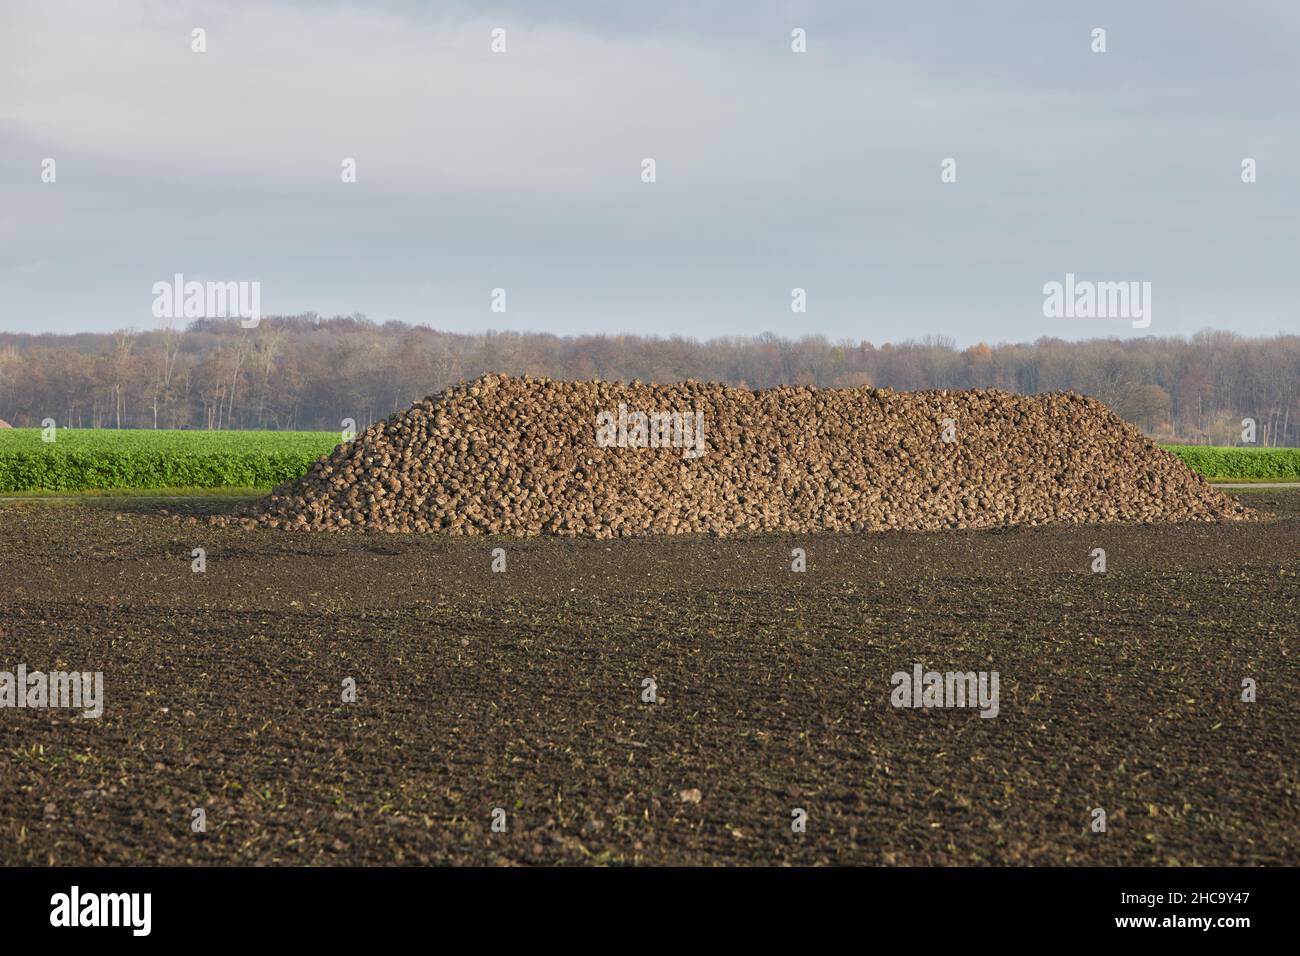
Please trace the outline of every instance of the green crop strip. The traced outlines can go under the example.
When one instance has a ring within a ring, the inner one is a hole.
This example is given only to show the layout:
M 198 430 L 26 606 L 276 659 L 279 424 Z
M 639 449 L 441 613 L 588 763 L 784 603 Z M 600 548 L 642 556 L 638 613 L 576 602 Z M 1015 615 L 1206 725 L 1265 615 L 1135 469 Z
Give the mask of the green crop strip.
M 54 442 L 43 442 L 41 428 L 0 429 L 0 493 L 83 491 L 124 489 L 227 488 L 267 488 L 303 476 L 320 457 L 328 454 L 341 442 L 338 432 L 268 432 L 246 431 L 94 430 L 57 429 Z M 1208 479 L 1248 481 L 1300 481 L 1300 449 L 1241 448 L 1173 445 L 1163 446 Z
M 1170 445 L 1162 447 L 1180 458 L 1187 465 L 1207 478 L 1246 481 L 1300 481 L 1300 448 L 1250 448 Z
M 79 430 L 59 428 L 53 442 L 42 441 L 42 429 L 0 429 L 0 493 L 121 489 L 206 488 L 267 488 L 301 476 L 341 442 L 338 432 L 232 432 L 127 430 Z

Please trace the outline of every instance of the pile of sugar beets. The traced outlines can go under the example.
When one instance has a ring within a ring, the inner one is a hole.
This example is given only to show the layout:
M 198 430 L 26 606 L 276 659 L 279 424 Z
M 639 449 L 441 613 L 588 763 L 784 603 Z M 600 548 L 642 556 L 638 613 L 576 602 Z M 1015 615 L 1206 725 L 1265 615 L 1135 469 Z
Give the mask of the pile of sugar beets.
M 757 390 L 691 381 L 670 385 L 576 382 L 489 375 L 431 396 L 365 431 L 316 463 L 309 473 L 231 517 L 210 520 L 286 529 L 610 537 L 667 534 L 950 529 L 1062 523 L 1221 521 L 1252 517 L 1249 509 L 1222 493 L 1095 400 L 1071 392 L 1024 396 L 994 390 L 897 392 L 888 389 L 785 387 Z

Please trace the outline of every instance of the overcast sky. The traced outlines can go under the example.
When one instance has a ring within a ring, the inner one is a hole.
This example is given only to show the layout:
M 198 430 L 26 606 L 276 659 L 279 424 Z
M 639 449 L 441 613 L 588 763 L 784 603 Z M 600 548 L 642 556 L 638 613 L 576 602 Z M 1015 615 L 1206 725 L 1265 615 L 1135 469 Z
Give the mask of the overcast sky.
M 154 328 L 152 284 L 181 272 L 190 280 L 260 280 L 263 313 L 357 313 L 450 329 L 720 335 L 772 332 L 892 342 L 933 333 L 971 342 L 1192 333 L 1210 327 L 1260 335 L 1300 328 L 1300 3 L 1266 2 L 817 2 L 221 3 L 0 0 L 0 330 L 63 331 Z M 1070 272 L 1082 279 L 1152 283 L 1152 324 L 1139 332 L 1122 319 L 1045 319 L 1042 286 Z M 807 289 L 807 313 L 791 312 L 792 288 Z M 507 313 L 490 312 L 490 291 L 506 289 Z M 1257 160 L 1258 182 L 1242 183 L 1242 158 Z M 944 158 L 956 159 L 957 183 L 940 182 Z M 340 181 L 345 157 L 356 158 L 357 183 Z M 193 28 L 206 30 L 207 53 L 191 52 Z M 506 53 L 491 52 L 492 29 L 506 30 Z M 806 30 L 807 53 L 791 52 L 793 29 Z M 641 182 L 644 157 L 656 160 L 657 182 Z M 57 182 L 41 182 L 43 159 L 56 160 Z M 1106 29 L 1106 53 L 1091 52 L 1095 27 Z

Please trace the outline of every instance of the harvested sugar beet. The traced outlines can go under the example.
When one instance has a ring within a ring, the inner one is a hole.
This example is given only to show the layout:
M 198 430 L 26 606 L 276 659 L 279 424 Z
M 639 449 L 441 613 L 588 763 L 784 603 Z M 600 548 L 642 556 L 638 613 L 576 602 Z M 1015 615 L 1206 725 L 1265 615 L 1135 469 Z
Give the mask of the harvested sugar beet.
M 560 381 L 490 375 L 446 390 L 372 426 L 232 521 L 290 529 L 361 529 L 395 532 L 613 537 L 649 534 L 917 530 L 1067 523 L 1219 521 L 1252 517 L 1247 508 L 1225 495 L 1095 400 L 1071 392 L 1024 396 L 994 390 L 899 392 L 870 388 L 780 387 L 756 391 L 710 383 L 652 384 Z

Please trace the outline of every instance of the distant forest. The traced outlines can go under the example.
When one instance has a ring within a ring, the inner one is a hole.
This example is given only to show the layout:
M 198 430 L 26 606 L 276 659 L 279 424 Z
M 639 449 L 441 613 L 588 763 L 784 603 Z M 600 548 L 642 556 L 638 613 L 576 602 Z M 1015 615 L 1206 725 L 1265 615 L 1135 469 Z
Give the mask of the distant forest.
M 364 426 L 453 383 L 493 371 L 555 378 L 659 381 L 711 380 L 757 388 L 790 383 L 839 388 L 866 385 L 899 390 L 992 387 L 1021 393 L 1072 390 L 1096 397 L 1156 438 L 1191 443 L 1240 444 L 1242 418 L 1256 420 L 1258 445 L 1295 446 L 1300 435 L 1300 335 L 1248 338 L 1217 330 L 1182 338 L 1100 339 L 1074 343 L 1045 337 L 1031 344 L 981 344 L 959 350 L 951 340 L 933 337 L 894 345 L 766 335 L 708 340 L 630 336 L 572 336 L 507 332 L 456 334 L 395 322 L 377 324 L 361 316 L 326 318 L 308 315 L 264 318 L 256 329 L 241 329 L 238 320 L 197 320 L 185 328 L 61 335 L 0 333 L 0 418 L 16 426 L 36 426 L 45 418 L 77 428 L 338 429 L 346 417 Z

